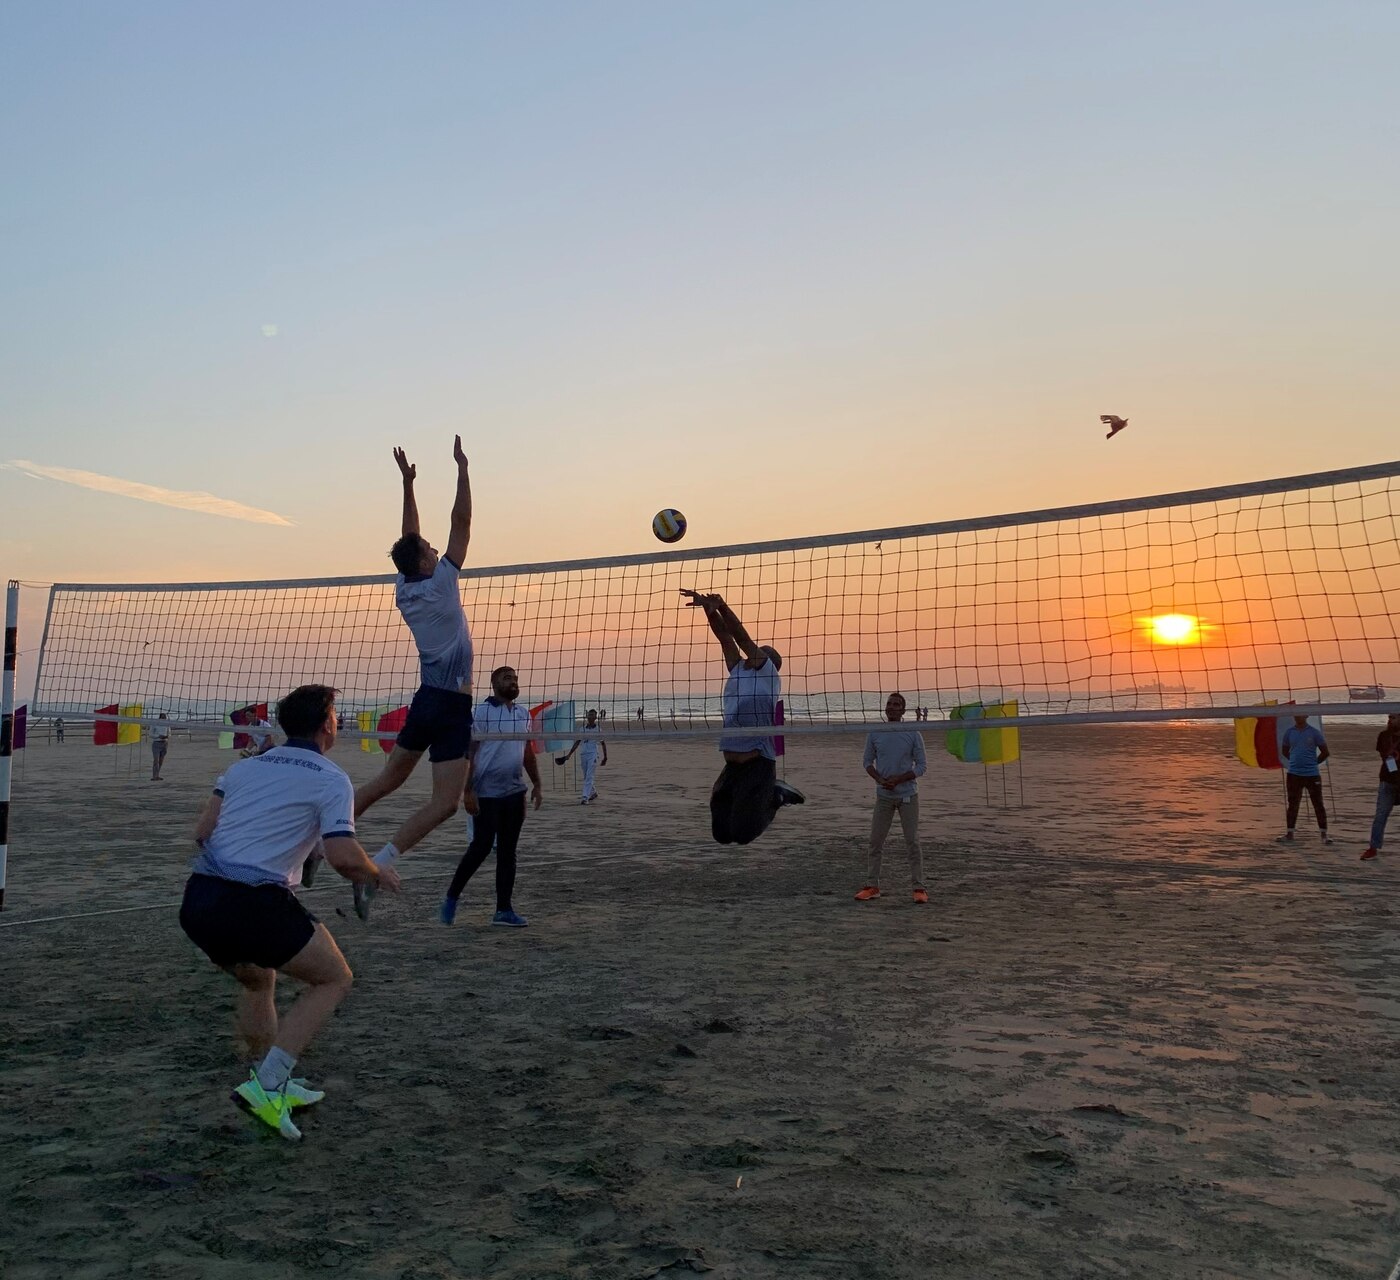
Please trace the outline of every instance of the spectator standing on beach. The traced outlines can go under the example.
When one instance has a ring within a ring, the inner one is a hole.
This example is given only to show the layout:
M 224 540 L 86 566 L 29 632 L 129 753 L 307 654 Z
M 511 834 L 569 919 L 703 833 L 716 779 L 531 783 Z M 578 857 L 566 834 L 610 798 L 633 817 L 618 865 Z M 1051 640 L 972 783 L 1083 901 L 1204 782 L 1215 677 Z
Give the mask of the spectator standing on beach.
M 854 897 L 860 902 L 881 897 L 880 882 L 883 848 L 896 812 L 899 816 L 909 858 L 913 902 L 927 904 L 928 896 L 923 879 L 918 823 L 917 779 L 926 773 L 927 761 L 922 735 L 916 731 L 868 733 L 864 756 L 864 769 L 876 784 L 866 882 Z M 892 724 L 902 721 L 907 706 L 902 694 L 894 692 L 888 696 L 885 708 L 886 720 Z
M 1381 758 L 1378 789 L 1369 845 L 1361 855 L 1361 860 L 1374 860 L 1382 849 L 1387 820 L 1400 797 L 1400 714 L 1393 713 L 1388 716 L 1386 726 L 1377 737 L 1376 749 Z
M 151 730 L 150 741 L 152 756 L 152 781 L 162 780 L 161 772 L 168 750 L 170 739 L 170 730 L 169 723 L 155 725 Z M 158 718 L 161 721 L 168 721 L 168 713 L 161 711 Z
M 1293 841 L 1302 795 L 1306 792 L 1314 809 L 1323 845 L 1332 843 L 1328 830 L 1328 816 L 1323 802 L 1320 765 L 1331 755 L 1325 739 L 1319 729 L 1309 724 L 1306 716 L 1294 716 L 1294 725 L 1285 732 L 1281 744 L 1281 753 L 1286 761 L 1286 833 L 1278 838 L 1280 843 Z

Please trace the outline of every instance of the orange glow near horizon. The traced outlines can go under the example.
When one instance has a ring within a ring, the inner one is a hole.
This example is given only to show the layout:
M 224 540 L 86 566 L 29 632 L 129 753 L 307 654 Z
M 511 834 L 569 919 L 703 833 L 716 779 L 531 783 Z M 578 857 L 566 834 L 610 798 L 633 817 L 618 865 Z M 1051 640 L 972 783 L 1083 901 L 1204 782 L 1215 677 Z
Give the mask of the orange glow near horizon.
M 1174 613 L 1155 616 L 1147 620 L 1151 637 L 1154 643 L 1169 645 L 1184 645 L 1199 644 L 1201 639 L 1201 627 L 1199 619 L 1191 615 Z

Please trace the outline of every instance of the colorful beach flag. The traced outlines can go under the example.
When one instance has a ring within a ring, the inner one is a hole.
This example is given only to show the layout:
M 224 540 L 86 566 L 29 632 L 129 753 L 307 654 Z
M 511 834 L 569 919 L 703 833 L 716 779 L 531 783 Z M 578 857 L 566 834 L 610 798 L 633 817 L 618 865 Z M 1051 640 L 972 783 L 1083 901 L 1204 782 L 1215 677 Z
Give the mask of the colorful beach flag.
M 260 702 L 233 709 L 225 713 L 224 724 L 234 726 L 234 730 L 219 734 L 218 745 L 221 749 L 230 749 L 245 750 L 254 743 L 251 735 L 236 730 L 240 726 L 255 725 L 259 720 L 267 718 L 268 702 Z
M 980 729 L 970 728 L 950 730 L 945 736 L 946 750 L 960 761 L 988 765 L 1005 765 L 1020 759 L 1019 730 L 1015 728 Z M 1011 718 L 1019 713 L 1019 700 L 1013 699 L 987 705 L 980 702 L 955 707 L 950 714 L 950 720 L 967 722 L 991 718 Z
M 407 719 L 409 708 L 405 705 L 386 711 L 378 717 L 377 726 L 379 732 L 397 734 L 403 727 Z M 394 738 L 380 738 L 377 743 L 383 753 L 387 754 L 392 751 L 394 744 Z
M 1276 715 L 1242 717 L 1234 719 L 1236 756 L 1242 763 L 1251 768 L 1278 769 L 1283 767 L 1281 744 L 1286 725 L 1284 719 Z M 1276 700 L 1267 700 L 1261 706 L 1272 707 L 1279 705 Z
M 116 745 L 130 745 L 137 744 L 141 741 L 142 725 L 134 723 L 122 723 L 117 726 Z M 140 718 L 143 713 L 143 704 L 139 703 L 122 704 L 119 714 L 124 717 Z
M 118 725 L 113 721 L 105 721 L 99 720 L 94 722 L 92 739 L 95 746 L 106 745 L 115 745 L 118 740 Z M 94 715 L 99 716 L 109 715 L 115 716 L 121 713 L 118 704 L 111 704 L 106 706 L 95 708 Z

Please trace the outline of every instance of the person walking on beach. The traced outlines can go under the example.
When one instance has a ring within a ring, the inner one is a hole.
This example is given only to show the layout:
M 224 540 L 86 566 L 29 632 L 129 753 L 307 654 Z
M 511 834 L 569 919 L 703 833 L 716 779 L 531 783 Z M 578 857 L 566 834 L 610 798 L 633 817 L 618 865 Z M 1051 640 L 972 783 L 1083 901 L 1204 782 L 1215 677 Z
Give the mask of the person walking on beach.
M 857 901 L 866 901 L 881 897 L 880 880 L 883 848 L 896 812 L 899 816 L 909 860 L 913 901 L 920 904 L 929 902 L 923 876 L 918 824 L 917 779 L 926 773 L 927 759 L 922 735 L 916 731 L 869 733 L 864 754 L 864 769 L 876 784 L 866 884 L 854 895 Z M 885 708 L 886 720 L 892 724 L 902 721 L 907 706 L 902 693 L 889 694 Z
M 56 742 L 61 745 L 65 740 L 65 725 L 62 717 L 58 717 L 54 723 Z
M 151 781 L 162 781 L 161 771 L 167 754 L 170 738 L 170 727 L 168 723 L 155 725 L 151 731 L 150 743 L 152 755 L 152 768 Z M 161 721 L 168 721 L 168 714 L 162 710 L 157 718 Z
M 1369 845 L 1360 856 L 1362 860 L 1374 860 L 1383 847 L 1385 829 L 1390 815 L 1400 797 L 1400 712 L 1388 715 L 1386 727 L 1379 734 L 1376 743 L 1376 750 L 1381 759 L 1378 789 Z
M 579 804 L 587 805 L 598 797 L 594 782 L 596 767 L 607 764 L 607 745 L 601 738 L 577 739 L 566 755 L 555 760 L 557 764 L 564 764 L 575 752 L 579 752 L 582 768 L 582 797 Z M 596 731 L 599 727 L 597 710 L 589 709 L 586 716 L 586 729 Z
M 1320 730 L 1309 724 L 1306 716 L 1294 716 L 1294 725 L 1285 732 L 1281 744 L 1281 753 L 1287 761 L 1286 788 L 1286 833 L 1279 837 L 1279 842 L 1292 842 L 1295 837 L 1295 829 L 1302 796 L 1306 791 L 1314 809 L 1323 845 L 1332 843 L 1328 830 L 1328 816 L 1323 802 L 1320 765 L 1329 758 L 1330 751 Z

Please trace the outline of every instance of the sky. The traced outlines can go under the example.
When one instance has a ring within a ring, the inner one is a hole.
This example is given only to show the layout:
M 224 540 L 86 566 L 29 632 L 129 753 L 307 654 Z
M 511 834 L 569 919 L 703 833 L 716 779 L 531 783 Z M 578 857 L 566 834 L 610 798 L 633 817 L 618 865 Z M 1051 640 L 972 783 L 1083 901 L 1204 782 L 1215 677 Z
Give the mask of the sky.
M 384 572 L 399 516 L 395 444 L 417 463 L 425 533 L 445 537 L 457 432 L 472 461 L 476 512 L 471 561 L 498 564 L 652 550 L 652 512 L 677 506 L 700 546 L 975 516 L 1327 469 L 1394 458 L 1400 170 L 1394 162 L 1400 8 L 1391 3 L 947 4 L 928 0 L 618 3 L 70 3 L 11 6 L 0 68 L 0 574 L 30 581 L 182 581 Z M 1098 414 L 1127 416 L 1129 429 L 1108 443 Z

